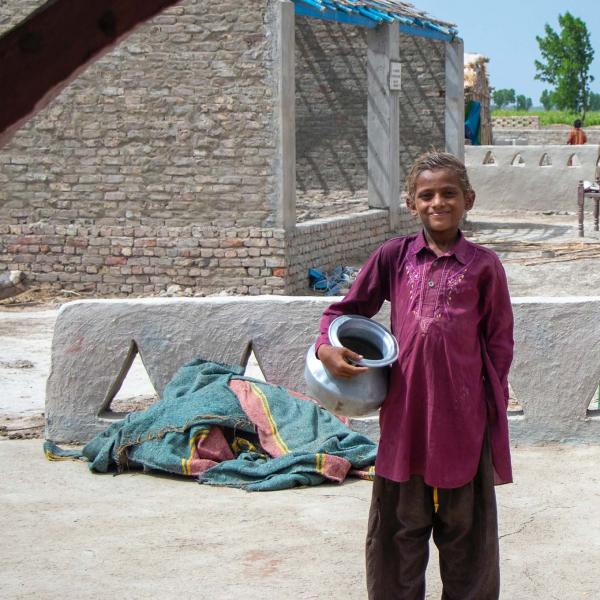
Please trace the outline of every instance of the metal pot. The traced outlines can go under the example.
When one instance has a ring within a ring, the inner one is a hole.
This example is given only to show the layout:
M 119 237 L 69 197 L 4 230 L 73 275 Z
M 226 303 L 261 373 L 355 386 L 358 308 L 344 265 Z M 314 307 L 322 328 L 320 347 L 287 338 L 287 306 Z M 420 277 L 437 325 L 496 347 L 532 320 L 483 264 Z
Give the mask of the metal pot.
M 377 410 L 383 402 L 387 394 L 388 385 L 389 367 L 398 357 L 398 344 L 394 336 L 382 325 L 368 318 L 356 315 L 344 315 L 335 319 L 330 325 L 328 333 L 331 344 L 336 347 L 347 347 L 365 357 L 357 365 L 369 367 L 368 371 L 348 379 L 333 377 L 316 356 L 314 343 L 309 349 L 306 358 L 304 375 L 309 393 L 320 401 L 324 407 L 336 413 L 346 416 L 364 416 Z

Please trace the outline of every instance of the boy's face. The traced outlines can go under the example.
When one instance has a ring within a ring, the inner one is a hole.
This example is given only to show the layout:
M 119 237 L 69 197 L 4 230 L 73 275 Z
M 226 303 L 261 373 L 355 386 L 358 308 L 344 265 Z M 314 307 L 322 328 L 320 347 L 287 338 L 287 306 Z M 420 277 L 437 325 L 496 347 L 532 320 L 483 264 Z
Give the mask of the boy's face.
M 471 209 L 474 203 L 475 195 L 472 191 L 466 194 L 462 190 L 458 176 L 448 169 L 425 170 L 417 176 L 414 198 L 407 198 L 407 205 L 413 215 L 418 216 L 428 232 L 453 234 L 457 232 L 459 224 L 465 212 Z

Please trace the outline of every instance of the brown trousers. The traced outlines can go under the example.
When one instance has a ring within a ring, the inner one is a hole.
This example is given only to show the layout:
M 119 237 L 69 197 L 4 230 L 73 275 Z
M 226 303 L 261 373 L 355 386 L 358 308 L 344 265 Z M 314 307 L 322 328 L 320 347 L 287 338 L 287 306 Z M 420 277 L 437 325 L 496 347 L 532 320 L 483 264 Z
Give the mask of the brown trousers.
M 484 444 L 478 471 L 474 480 L 459 489 L 437 489 L 438 511 L 434 509 L 434 488 L 425 484 L 421 476 L 413 476 L 409 481 L 400 483 L 376 476 L 374 481 L 366 544 L 367 587 L 369 600 L 423 600 L 425 596 L 425 574 L 429 553 L 429 540 L 431 533 L 439 552 L 440 573 L 443 585 L 442 600 L 497 600 L 499 596 L 499 555 L 496 501 L 493 480 L 493 469 L 487 440 Z

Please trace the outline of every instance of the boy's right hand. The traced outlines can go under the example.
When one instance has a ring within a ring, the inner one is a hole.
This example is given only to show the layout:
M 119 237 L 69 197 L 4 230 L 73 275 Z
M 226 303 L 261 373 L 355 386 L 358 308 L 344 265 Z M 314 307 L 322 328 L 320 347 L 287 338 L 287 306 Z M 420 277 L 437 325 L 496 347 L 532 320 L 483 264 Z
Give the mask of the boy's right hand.
M 369 367 L 359 366 L 350 363 L 360 361 L 364 357 L 345 347 L 335 347 L 327 344 L 323 344 L 318 348 L 317 357 L 321 361 L 333 377 L 350 378 L 367 371 Z

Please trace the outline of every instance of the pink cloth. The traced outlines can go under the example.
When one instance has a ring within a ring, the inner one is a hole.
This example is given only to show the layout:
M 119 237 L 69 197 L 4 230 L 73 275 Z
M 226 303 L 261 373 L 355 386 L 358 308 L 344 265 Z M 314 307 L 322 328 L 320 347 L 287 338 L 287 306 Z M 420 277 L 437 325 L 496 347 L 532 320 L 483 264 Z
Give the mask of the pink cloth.
M 461 234 L 451 251 L 438 258 L 429 248 L 422 232 L 416 235 L 392 239 L 382 245 L 368 260 L 345 298 L 327 309 L 322 317 L 317 347 L 328 342 L 327 331 L 330 321 L 342 314 L 356 314 L 372 317 L 386 300 L 391 301 L 391 328 L 400 346 L 399 358 L 391 368 L 389 392 L 380 412 L 381 435 L 375 470 L 378 475 L 398 482 L 406 481 L 413 475 L 422 475 L 427 485 L 444 488 L 460 487 L 473 479 L 477 470 L 485 431 L 488 427 L 497 484 L 512 481 L 507 419 L 508 391 L 508 375 L 513 353 L 513 317 L 505 274 L 499 259 L 492 251 L 467 241 Z

